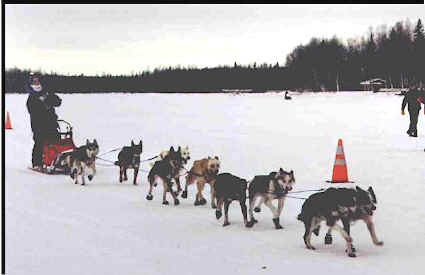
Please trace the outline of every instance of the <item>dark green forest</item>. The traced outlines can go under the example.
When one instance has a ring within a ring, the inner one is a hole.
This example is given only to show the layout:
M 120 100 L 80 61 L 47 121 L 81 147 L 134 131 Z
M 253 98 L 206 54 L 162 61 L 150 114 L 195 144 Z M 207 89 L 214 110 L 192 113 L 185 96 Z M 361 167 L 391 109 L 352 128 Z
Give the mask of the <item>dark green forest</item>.
M 398 22 L 392 27 L 382 26 L 369 30 L 368 35 L 343 42 L 337 37 L 329 39 L 313 37 L 307 45 L 300 45 L 287 55 L 284 65 L 277 64 L 255 64 L 241 65 L 234 61 L 234 66 L 222 66 L 211 68 L 177 67 L 160 68 L 131 75 L 111 75 L 105 74 L 96 76 L 74 75 L 63 75 L 55 73 L 38 72 L 41 76 L 41 82 L 48 90 L 64 93 L 90 93 L 123 92 L 133 93 L 148 92 L 221 92 L 234 89 L 248 89 L 253 92 L 264 92 L 270 90 L 327 91 L 348 90 L 361 90 L 360 82 L 367 79 L 378 78 L 384 79 L 388 88 L 400 88 L 408 86 L 412 82 L 425 82 L 425 36 L 423 22 L 419 19 L 414 25 L 410 21 Z M 23 87 L 28 78 L 30 70 L 19 68 L 8 68 L 5 72 L 5 93 L 24 93 Z

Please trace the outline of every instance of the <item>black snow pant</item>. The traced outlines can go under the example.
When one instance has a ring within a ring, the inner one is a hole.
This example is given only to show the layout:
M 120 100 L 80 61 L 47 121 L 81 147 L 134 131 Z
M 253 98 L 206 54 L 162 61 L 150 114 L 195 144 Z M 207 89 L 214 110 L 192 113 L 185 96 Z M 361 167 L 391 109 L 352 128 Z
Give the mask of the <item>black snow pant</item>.
M 33 145 L 32 156 L 32 163 L 33 167 L 36 166 L 42 166 L 43 162 L 42 160 L 43 148 L 44 143 L 45 139 L 40 133 L 33 133 L 34 147 Z
M 417 135 L 417 127 L 419 112 L 421 110 L 417 109 L 419 110 L 409 110 L 409 114 L 410 120 L 409 129 L 408 131 L 413 135 Z

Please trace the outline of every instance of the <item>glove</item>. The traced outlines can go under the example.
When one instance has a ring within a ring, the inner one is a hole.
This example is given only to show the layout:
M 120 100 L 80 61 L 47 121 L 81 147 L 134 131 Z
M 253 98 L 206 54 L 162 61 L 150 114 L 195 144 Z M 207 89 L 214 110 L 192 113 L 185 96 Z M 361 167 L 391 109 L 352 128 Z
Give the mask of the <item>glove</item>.
M 405 115 L 405 113 L 402 109 L 401 114 L 404 115 Z

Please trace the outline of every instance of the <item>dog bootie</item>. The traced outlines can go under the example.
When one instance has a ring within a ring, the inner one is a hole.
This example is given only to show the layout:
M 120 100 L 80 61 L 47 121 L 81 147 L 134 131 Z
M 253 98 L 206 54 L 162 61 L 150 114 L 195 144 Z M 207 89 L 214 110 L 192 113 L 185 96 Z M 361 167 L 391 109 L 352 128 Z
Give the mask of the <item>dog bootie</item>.
M 169 202 L 167 201 L 163 201 L 163 203 L 161 204 L 165 205 L 169 205 Z
M 148 194 L 146 197 L 147 200 L 152 200 L 153 199 L 153 195 L 152 194 Z
M 354 254 L 356 251 L 355 247 L 351 244 L 350 243 L 351 249 L 351 250 Z M 347 248 L 345 251 L 346 252 L 348 252 Z
M 216 210 L 215 215 L 216 213 L 216 219 L 220 219 L 222 215 L 222 212 L 220 210 Z
M 186 199 L 188 194 L 187 195 L 187 191 L 183 191 L 181 197 Z
M 179 203 L 180 203 L 178 199 L 175 199 L 174 204 L 175 205 L 179 205 Z
M 281 226 L 279 220 L 281 219 L 278 217 L 273 219 L 272 219 L 276 229 L 282 229 L 283 227 Z
M 200 201 L 201 206 L 202 205 L 205 205 L 207 203 L 206 199 L 202 198 Z
M 261 208 L 260 207 L 256 207 L 255 206 L 254 211 L 258 213 L 261 212 Z
M 328 233 L 327 233 L 325 237 L 324 243 L 327 245 L 333 244 L 332 243 L 332 235 Z

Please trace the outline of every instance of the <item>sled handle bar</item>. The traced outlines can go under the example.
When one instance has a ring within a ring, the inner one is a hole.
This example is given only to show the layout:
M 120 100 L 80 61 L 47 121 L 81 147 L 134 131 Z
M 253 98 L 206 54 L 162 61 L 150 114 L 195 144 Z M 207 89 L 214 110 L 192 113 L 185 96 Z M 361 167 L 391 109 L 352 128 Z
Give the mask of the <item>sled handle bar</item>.
M 61 122 L 65 123 L 68 127 L 69 130 L 72 131 L 72 125 L 68 122 L 64 120 L 60 119 L 58 119 L 57 122 Z
M 68 122 L 64 120 L 60 119 L 58 119 L 57 122 L 63 122 L 64 123 L 71 128 L 72 128 L 72 125 Z

